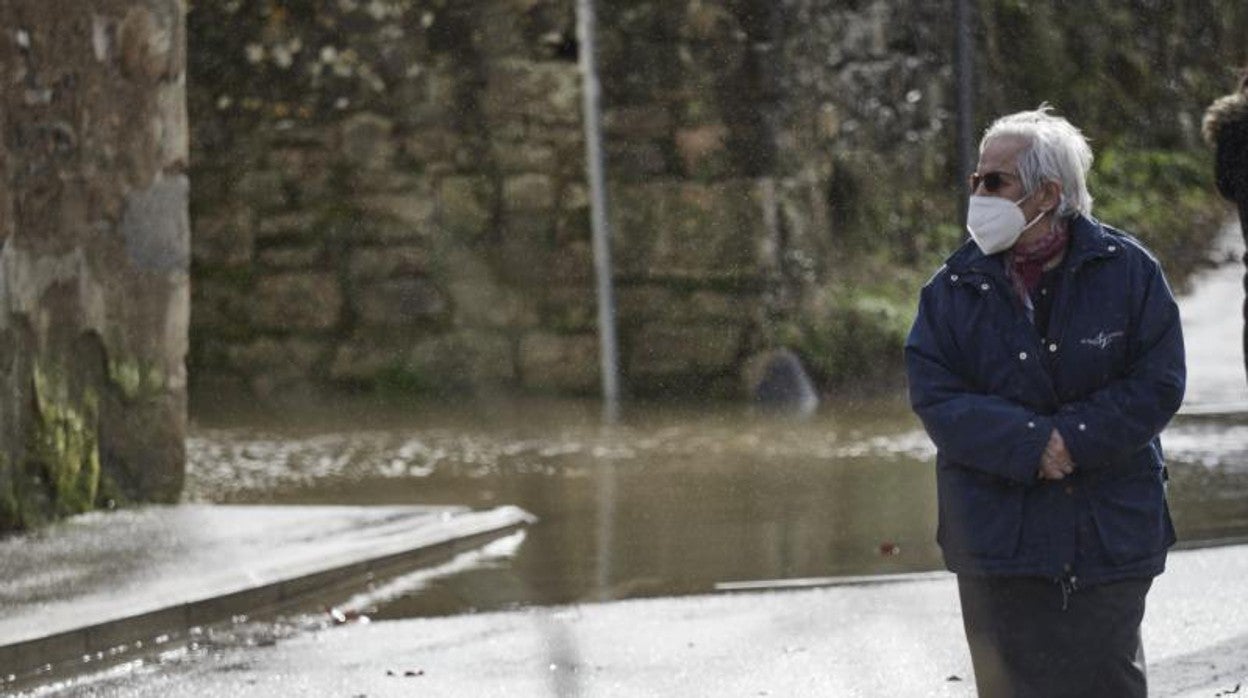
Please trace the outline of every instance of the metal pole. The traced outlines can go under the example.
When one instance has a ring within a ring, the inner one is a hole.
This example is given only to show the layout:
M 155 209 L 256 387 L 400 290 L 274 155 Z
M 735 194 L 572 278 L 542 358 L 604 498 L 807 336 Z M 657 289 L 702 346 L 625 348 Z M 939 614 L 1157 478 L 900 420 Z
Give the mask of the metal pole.
M 972 32 L 973 17 L 971 13 L 970 0 L 955 0 L 955 23 L 956 29 L 955 52 L 955 71 L 957 87 L 956 107 L 957 131 L 957 165 L 960 182 L 961 202 L 970 197 L 969 178 L 976 165 L 976 146 L 974 142 L 973 87 L 973 54 L 974 48 Z M 962 224 L 965 224 L 966 209 L 964 205 L 961 209 Z
M 590 187 L 594 261 L 597 280 L 597 292 L 600 344 L 600 360 L 604 421 L 609 424 L 617 422 L 619 409 L 618 360 L 612 275 L 611 236 L 607 218 L 607 203 L 601 130 L 600 92 L 596 66 L 595 17 L 593 0 L 578 0 L 578 23 L 579 57 L 582 80 L 583 106 L 588 178 Z

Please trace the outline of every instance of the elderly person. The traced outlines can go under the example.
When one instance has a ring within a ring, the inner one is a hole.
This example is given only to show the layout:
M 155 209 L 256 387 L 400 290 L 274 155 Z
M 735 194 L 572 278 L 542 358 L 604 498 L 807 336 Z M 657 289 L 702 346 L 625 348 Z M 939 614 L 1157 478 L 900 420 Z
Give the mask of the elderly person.
M 922 290 L 918 312 L 905 347 L 911 403 L 937 448 L 938 538 L 948 568 L 957 574 L 964 623 L 980 696 L 1146 696 L 1146 677 L 1139 630 L 1152 578 L 1161 573 L 1175 536 L 1165 497 L 1166 475 L 1158 435 L 1181 404 L 1185 381 L 1184 351 L 1177 307 L 1159 263 L 1136 239 L 1092 218 L 1086 179 L 1093 155 L 1081 131 L 1043 107 L 997 119 L 983 137 L 968 210 L 969 241 L 955 252 Z
M 1217 187 L 1222 196 L 1237 205 L 1242 233 L 1248 243 L 1248 69 L 1241 78 L 1239 88 L 1236 92 L 1218 99 L 1207 110 L 1203 124 L 1203 131 L 1206 141 L 1216 149 L 1216 161 L 1215 170 Z M 1246 376 L 1248 373 L 1248 294 L 1243 306 L 1244 321 L 1243 348 Z M 1244 278 L 1245 293 L 1248 293 L 1248 270 Z M 1248 251 L 1243 259 L 1248 266 Z

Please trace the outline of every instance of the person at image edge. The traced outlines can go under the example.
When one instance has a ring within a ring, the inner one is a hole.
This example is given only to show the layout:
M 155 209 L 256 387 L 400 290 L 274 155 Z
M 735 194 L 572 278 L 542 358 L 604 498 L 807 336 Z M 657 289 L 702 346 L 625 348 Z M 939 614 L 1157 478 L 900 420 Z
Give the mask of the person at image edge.
M 1215 172 L 1217 189 L 1223 197 L 1237 206 L 1241 233 L 1248 245 L 1248 68 L 1241 73 L 1238 90 L 1213 102 L 1207 110 L 1202 125 L 1202 132 L 1207 142 L 1215 148 Z M 1243 284 L 1246 293 L 1243 305 L 1244 324 L 1242 338 L 1245 373 L 1248 377 L 1248 251 L 1242 256 L 1246 267 Z

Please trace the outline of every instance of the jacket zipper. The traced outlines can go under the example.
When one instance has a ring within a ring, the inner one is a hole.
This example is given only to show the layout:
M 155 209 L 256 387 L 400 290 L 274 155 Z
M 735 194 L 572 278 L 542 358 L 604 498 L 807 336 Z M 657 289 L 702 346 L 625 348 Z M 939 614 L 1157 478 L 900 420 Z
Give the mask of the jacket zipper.
M 1062 612 L 1068 609 L 1069 596 L 1078 590 L 1078 581 L 1077 576 L 1069 575 L 1068 576 L 1059 578 L 1058 583 L 1060 587 L 1062 595 Z

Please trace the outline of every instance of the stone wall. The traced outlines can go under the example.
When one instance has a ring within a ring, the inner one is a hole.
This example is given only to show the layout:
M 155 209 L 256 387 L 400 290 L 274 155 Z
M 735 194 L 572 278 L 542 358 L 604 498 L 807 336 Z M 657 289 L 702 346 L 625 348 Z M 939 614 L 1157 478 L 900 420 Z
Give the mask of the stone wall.
M 207 392 L 223 386 L 271 396 L 301 395 L 318 387 L 390 388 L 422 394 L 458 395 L 499 388 L 576 394 L 597 391 L 597 345 L 573 0 L 256 0 L 197 0 L 189 16 L 193 248 L 192 376 Z M 961 237 L 952 120 L 952 17 L 946 5 L 885 0 L 619 0 L 598 3 L 607 154 L 625 389 L 635 394 L 736 395 L 753 356 L 782 343 L 797 349 L 825 386 L 894 376 L 915 289 Z M 1226 0 L 1198 0 L 1190 12 L 1139 1 L 1134 15 L 1107 0 L 1066 14 L 986 0 L 978 8 L 980 118 L 1056 100 L 1104 147 L 1125 133 L 1147 147 L 1188 145 L 1222 47 L 1234 46 L 1245 12 Z M 1095 102 L 1109 78 L 1156 56 L 1166 57 L 1151 76 L 1158 89 L 1136 91 L 1128 112 Z M 1216 28 L 1199 28 L 1200 45 L 1180 46 L 1144 26 L 1200 27 L 1199 17 L 1216 17 Z M 1105 72 L 1085 74 L 1075 58 L 1093 54 Z M 1154 141 L 1148 120 L 1163 107 L 1174 117 L 1157 120 Z M 1199 248 L 1184 236 L 1175 249 Z
M 27 526 L 55 517 L 128 500 L 173 500 L 180 494 L 184 464 L 190 239 L 187 209 L 184 4 L 179 0 L 13 0 L 0 4 L 0 167 L 5 181 L 0 191 L 0 486 L 0 530 Z
M 394 387 L 444 395 L 501 387 L 592 394 L 598 386 L 596 325 L 573 1 L 569 0 L 234 2 L 204 0 L 190 13 L 194 248 L 192 375 L 208 386 L 231 385 L 278 396 L 316 386 Z M 777 342 L 779 329 L 833 271 L 837 233 L 853 226 L 851 191 L 829 193 L 831 182 L 849 170 L 943 168 L 947 79 L 941 35 L 912 26 L 936 26 L 937 13 L 896 3 L 745 2 L 602 2 L 600 42 L 622 359 L 627 389 L 638 394 L 736 394 L 747 359 Z M 931 208 L 916 196 L 905 206 Z

